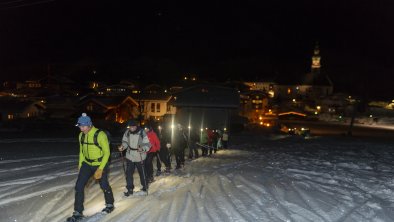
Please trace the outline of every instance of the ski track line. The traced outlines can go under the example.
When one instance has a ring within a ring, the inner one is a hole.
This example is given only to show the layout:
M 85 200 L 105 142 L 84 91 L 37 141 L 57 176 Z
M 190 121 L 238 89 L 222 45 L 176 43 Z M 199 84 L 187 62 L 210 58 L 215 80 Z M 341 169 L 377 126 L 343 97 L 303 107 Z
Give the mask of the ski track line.
M 198 212 L 198 220 L 196 221 L 206 221 L 209 220 L 205 217 L 208 217 L 210 222 L 212 219 L 207 213 L 207 211 L 206 206 L 205 206 L 203 201 L 202 201 L 205 197 L 206 189 L 203 183 L 205 178 L 203 178 L 203 179 L 199 185 L 200 186 L 198 189 L 198 197 L 193 200 L 197 203 L 196 204 Z
M 60 159 L 60 161 L 74 162 L 77 163 L 78 157 L 78 155 L 66 155 L 64 156 L 58 156 L 42 157 L 26 158 L 22 159 L 10 160 L 2 160 L 0 161 L 0 165 L 13 163 L 30 162 L 34 162 L 38 161 Z M 67 160 L 64 160 L 65 159 Z M 25 166 L 25 163 L 24 164 Z
M 68 213 L 67 217 L 70 216 L 73 210 L 74 200 L 74 196 L 75 192 L 74 189 L 67 189 L 65 193 L 63 197 L 64 198 L 59 199 L 59 200 L 53 208 L 52 207 L 52 212 L 48 213 L 47 217 L 52 219 L 48 221 L 65 221 L 64 212 L 68 212 L 69 210 L 69 215 Z
M 281 221 L 289 221 L 290 216 L 288 211 L 283 207 L 282 202 L 284 195 L 283 191 L 280 190 L 282 189 L 277 188 L 278 181 L 273 181 L 272 179 L 266 182 L 270 183 L 268 185 L 267 183 L 269 189 L 267 189 L 267 193 L 270 194 L 270 198 L 271 202 L 273 202 L 271 207 L 268 207 L 267 210 L 270 216 L 274 217 Z
M 40 164 L 27 166 L 23 167 L 10 168 L 8 169 L 0 170 L 0 173 L 4 173 L 5 172 L 9 173 L 22 170 L 37 168 L 38 167 L 42 167 L 47 165 L 51 163 L 43 163 L 45 164 Z M 41 170 L 40 168 L 39 170 Z M 30 171 L 32 170 L 28 170 Z
M 248 200 L 244 197 L 246 196 L 239 194 L 241 193 L 239 189 L 235 187 L 235 190 L 239 190 L 233 192 L 229 191 L 231 194 L 231 199 L 227 194 L 223 194 L 228 197 L 234 207 L 235 207 L 237 214 L 239 214 L 240 219 L 238 220 L 246 220 L 246 218 L 250 218 L 250 217 L 246 203 L 243 202 Z M 218 198 L 216 192 L 216 190 L 223 191 L 223 189 L 221 186 L 220 182 L 220 178 L 216 175 L 209 179 L 209 184 L 217 186 L 215 187 L 210 187 L 206 188 L 212 193 L 209 197 L 210 198 L 212 203 L 215 204 L 215 199 L 213 198 Z M 256 216 L 253 214 L 254 215 L 250 215 L 255 218 L 256 220 Z M 247 205 L 250 205 L 254 203 L 252 203 L 248 203 Z
M 204 186 L 204 189 L 201 189 L 202 192 L 201 195 L 202 198 L 200 202 L 201 202 L 203 206 L 200 209 L 199 207 L 199 212 L 202 219 L 204 219 L 201 221 L 210 221 L 214 222 L 216 221 L 209 212 L 208 209 L 209 209 L 209 205 L 210 204 L 206 203 L 208 197 L 209 199 L 210 195 L 207 195 L 208 191 L 207 186 Z M 206 216 L 207 218 L 203 217 Z
M 245 193 L 245 195 L 247 195 L 257 203 L 257 206 L 255 206 L 255 211 L 265 215 L 267 209 L 263 207 L 268 203 L 262 203 L 262 198 L 265 197 L 268 201 L 272 201 L 273 200 L 272 195 L 263 187 L 265 186 L 259 186 L 255 183 L 251 181 L 240 175 L 237 175 L 236 179 L 240 181 L 242 184 L 243 190 L 239 191 Z M 260 197 L 252 194 L 257 194 L 261 194 L 261 198 L 258 198 Z M 237 189 L 239 189 L 239 185 L 238 184 Z M 236 180 L 233 181 L 236 182 Z
M 28 194 L 16 197 L 9 198 L 0 200 L 0 206 L 7 204 L 9 204 L 17 201 L 21 201 L 38 196 L 49 193 L 54 192 L 65 189 L 70 188 L 70 185 L 68 184 L 64 185 L 61 185 L 52 187 L 48 189 L 42 191 L 38 191 Z
M 64 198 L 68 193 L 66 190 L 62 190 L 59 192 L 57 192 L 56 196 L 52 199 L 48 200 L 35 214 L 35 216 L 33 216 L 31 220 L 34 221 L 45 221 L 43 220 L 47 219 L 47 215 L 51 213 L 56 204 Z
M 62 168 L 58 169 L 63 171 L 65 170 L 64 165 L 68 165 L 68 163 L 72 162 L 76 162 L 74 161 L 64 161 L 62 162 L 49 162 L 41 164 L 31 165 L 30 165 L 23 167 L 18 167 L 14 168 L 14 167 L 8 169 L 0 170 L 0 173 L 10 173 L 8 174 L 18 173 L 15 171 L 27 170 L 30 172 L 36 172 L 43 171 L 45 172 L 49 170 L 49 171 L 53 171 L 55 166 L 58 166 Z
M 203 187 L 202 181 L 203 182 L 205 178 L 201 176 L 199 178 L 199 181 L 195 180 L 193 180 L 193 184 L 190 190 L 192 204 L 195 206 L 193 209 L 197 209 L 197 211 L 195 211 L 194 220 L 192 221 L 203 221 L 202 214 L 203 211 L 202 210 L 204 206 L 201 200 L 201 194 Z
M 24 190 L 28 190 L 35 186 L 37 187 L 38 186 L 53 179 L 62 178 L 65 176 L 73 175 L 66 172 L 61 172 L 63 173 L 59 173 L 55 176 L 47 176 L 49 177 L 42 176 L 31 179 L 32 178 L 28 178 L 23 181 L 22 179 L 17 181 L 11 181 L 7 184 L 1 184 L 0 188 L 1 187 L 7 187 L 4 189 L 0 189 L 3 191 L 8 191 L 6 192 L 2 192 L 2 194 L 0 194 L 0 199 L 4 198 L 8 196 L 12 196 L 14 194 L 19 193 Z M 23 186 L 15 189 L 15 185 L 28 185 L 26 184 L 31 184 L 28 186 Z
M 239 189 L 232 185 L 231 180 L 224 176 L 221 176 L 219 181 L 221 194 L 216 197 L 219 199 L 218 203 L 226 203 L 225 207 L 221 207 L 219 206 L 222 210 L 228 217 L 229 221 L 240 220 L 240 221 L 245 220 L 246 217 L 240 212 L 239 213 L 235 204 L 232 199 L 234 191 L 232 190 L 236 190 Z M 259 214 L 265 214 L 259 210 Z M 260 217 L 259 216 L 258 220 L 264 219 Z M 234 214 L 236 215 L 231 215 Z
M 345 221 L 350 218 L 350 217 L 353 216 L 353 212 L 354 213 L 368 202 L 371 198 L 367 198 L 369 199 L 364 200 L 362 203 L 358 204 L 350 209 L 349 210 L 348 212 L 345 212 L 345 214 L 341 216 L 338 220 L 339 221 Z M 362 222 L 363 221 L 364 221 L 369 218 L 363 218 Z M 361 213 L 360 216 L 362 216 Z
M 78 172 L 60 171 L 62 172 L 52 173 L 54 174 L 36 176 L 28 177 L 23 179 L 19 179 L 11 181 L 5 182 L 0 182 L 0 187 L 10 186 L 19 185 L 23 185 L 35 183 L 41 181 L 46 181 L 54 179 L 61 177 L 71 176 L 77 174 L 78 174 Z
M 180 209 L 180 213 L 178 217 L 178 220 L 181 221 L 186 221 L 191 220 L 192 215 L 191 213 L 191 209 L 195 209 L 196 206 L 193 205 L 192 196 L 190 191 L 189 189 L 186 193 L 185 198 L 184 197 L 182 208 Z
M 326 201 L 318 200 L 323 202 L 324 204 L 329 205 L 333 208 L 332 209 L 331 211 L 326 213 L 330 219 L 330 221 L 337 221 L 340 216 L 342 216 L 337 212 L 342 212 L 340 211 L 348 205 L 344 204 L 345 203 L 351 199 L 349 196 L 344 196 L 347 198 L 338 197 L 338 193 L 327 191 L 326 189 L 330 190 L 330 187 L 325 187 L 319 184 L 309 184 L 308 189 L 312 189 L 313 188 L 320 192 L 322 195 L 326 193 L 327 198 L 333 199 L 331 200 L 337 202 L 335 203 L 330 203 Z M 297 182 L 296 181 L 295 186 L 299 185 L 305 187 L 304 182 Z M 301 188 L 297 188 L 298 190 Z M 336 197 L 334 198 L 331 197 Z M 304 198 L 299 198 L 302 199 Z
M 180 204 L 178 202 L 177 197 L 172 197 L 171 199 L 171 203 L 169 204 L 167 212 L 169 212 L 166 218 L 166 221 L 179 221 L 177 219 L 178 210 L 180 206 L 179 206 Z
M 236 218 L 244 218 L 238 211 L 235 206 L 231 201 L 227 202 L 225 201 L 229 199 L 221 182 L 220 178 L 219 178 L 217 183 L 213 183 L 211 182 L 209 183 L 216 186 L 214 187 L 211 186 L 207 188 L 212 194 L 216 198 L 214 198 L 210 194 L 209 198 L 213 200 L 209 201 L 214 205 L 215 205 L 214 209 L 219 209 L 228 217 L 227 219 L 231 221 L 235 221 L 236 219 L 231 215 L 230 211 L 234 213 L 236 216 Z M 210 180 L 212 181 L 212 177 Z
M 311 210 L 312 208 L 312 211 L 305 209 L 302 211 L 307 214 L 306 217 L 308 218 L 312 218 L 312 220 L 316 222 L 320 221 L 324 222 L 325 221 L 331 221 L 331 219 L 328 214 L 321 209 L 313 198 L 313 197 L 310 196 L 305 192 L 295 186 L 293 186 L 292 189 L 297 192 L 307 207 L 308 206 Z

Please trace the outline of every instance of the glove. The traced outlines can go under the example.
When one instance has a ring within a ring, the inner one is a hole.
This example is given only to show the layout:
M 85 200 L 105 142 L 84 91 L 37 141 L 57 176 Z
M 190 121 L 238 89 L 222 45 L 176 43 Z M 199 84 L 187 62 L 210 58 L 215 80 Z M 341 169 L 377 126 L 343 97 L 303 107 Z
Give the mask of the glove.
M 97 181 L 98 180 L 101 179 L 103 171 L 103 170 L 98 168 L 95 172 L 94 177 Z
M 118 148 L 119 151 L 123 151 L 124 149 L 122 145 L 121 144 Z

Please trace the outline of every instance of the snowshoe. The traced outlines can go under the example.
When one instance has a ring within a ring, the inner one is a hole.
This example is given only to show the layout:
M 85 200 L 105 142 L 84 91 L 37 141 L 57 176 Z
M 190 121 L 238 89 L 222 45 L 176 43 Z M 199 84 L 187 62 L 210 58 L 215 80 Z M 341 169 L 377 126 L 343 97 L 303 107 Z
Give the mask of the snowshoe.
M 66 222 L 77 222 L 83 220 L 84 218 L 83 214 L 77 211 L 74 211 L 72 216 L 67 218 Z
M 103 213 L 107 213 L 107 214 L 111 213 L 114 209 L 114 205 L 112 204 L 106 204 L 106 206 L 102 211 Z
M 151 183 L 155 181 L 153 177 L 152 178 L 148 178 L 147 181 L 149 183 Z
M 128 197 L 129 196 L 133 195 L 133 190 L 129 190 L 125 192 L 124 191 L 124 196 Z

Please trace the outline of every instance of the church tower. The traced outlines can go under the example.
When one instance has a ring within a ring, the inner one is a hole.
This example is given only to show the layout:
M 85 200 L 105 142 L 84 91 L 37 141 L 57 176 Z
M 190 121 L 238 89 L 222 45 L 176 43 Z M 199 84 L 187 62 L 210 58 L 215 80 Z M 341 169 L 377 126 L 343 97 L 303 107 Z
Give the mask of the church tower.
M 319 45 L 320 44 L 316 43 L 313 56 L 312 57 L 311 73 L 312 73 L 314 77 L 318 76 L 320 73 L 321 64 L 320 61 L 321 59 Z

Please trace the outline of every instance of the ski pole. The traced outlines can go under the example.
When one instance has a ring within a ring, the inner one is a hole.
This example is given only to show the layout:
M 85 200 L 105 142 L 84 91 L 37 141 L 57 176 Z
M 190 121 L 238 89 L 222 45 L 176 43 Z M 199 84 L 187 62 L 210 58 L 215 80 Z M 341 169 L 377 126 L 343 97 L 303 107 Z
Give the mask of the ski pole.
M 145 168 L 142 157 L 142 153 L 140 152 L 139 152 L 141 160 L 141 164 L 143 175 L 144 180 L 145 184 L 146 192 L 148 196 L 148 188 L 146 179 L 145 175 L 145 171 L 144 167 Z
M 123 151 L 119 151 L 121 156 L 122 166 L 125 176 L 126 178 L 127 176 L 125 168 L 124 158 Z

